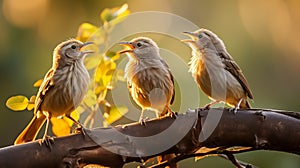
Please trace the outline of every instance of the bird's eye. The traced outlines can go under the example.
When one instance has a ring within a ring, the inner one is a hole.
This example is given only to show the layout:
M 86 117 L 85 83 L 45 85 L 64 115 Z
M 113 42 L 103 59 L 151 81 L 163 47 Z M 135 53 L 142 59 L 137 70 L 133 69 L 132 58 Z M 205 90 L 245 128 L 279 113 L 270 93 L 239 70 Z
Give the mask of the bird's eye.
M 138 42 L 137 45 L 137 47 L 141 47 L 142 45 L 142 43 Z
M 199 33 L 198 38 L 202 38 L 203 36 L 204 35 L 200 34 Z
M 72 49 L 76 49 L 76 46 L 74 45 L 71 46 Z

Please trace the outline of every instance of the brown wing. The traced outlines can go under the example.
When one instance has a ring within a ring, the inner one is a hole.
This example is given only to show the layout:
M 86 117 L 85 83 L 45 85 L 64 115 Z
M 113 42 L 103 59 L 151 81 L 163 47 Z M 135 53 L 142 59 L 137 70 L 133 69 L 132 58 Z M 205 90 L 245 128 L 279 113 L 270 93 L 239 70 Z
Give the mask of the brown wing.
M 35 102 L 35 107 L 34 112 L 36 113 L 39 109 L 40 111 L 41 104 L 43 101 L 46 94 L 49 89 L 51 89 L 52 86 L 53 88 L 54 82 L 53 84 L 52 78 L 54 73 L 53 69 L 50 69 L 45 76 L 41 85 L 37 94 Z
M 173 93 L 170 103 L 172 105 L 174 101 L 175 97 L 175 91 L 174 78 L 167 63 L 163 60 L 161 59 L 162 64 L 167 68 L 172 82 L 173 86 Z
M 246 79 L 241 70 L 238 66 L 234 61 L 230 55 L 226 52 L 219 52 L 218 54 L 222 59 L 222 60 L 225 65 L 225 69 L 231 73 L 239 82 L 250 99 L 253 99 L 253 95 L 249 87 L 249 85 Z
M 129 95 L 129 98 L 131 103 L 137 108 L 142 108 L 138 105 L 138 101 L 137 103 L 132 96 L 132 92 L 136 91 L 136 94 L 140 96 L 139 97 L 143 99 L 143 102 L 146 102 L 148 100 L 148 96 L 143 93 L 141 89 L 136 86 L 134 88 L 131 83 L 131 81 L 130 83 L 128 80 L 127 85 L 129 92 L 128 91 Z

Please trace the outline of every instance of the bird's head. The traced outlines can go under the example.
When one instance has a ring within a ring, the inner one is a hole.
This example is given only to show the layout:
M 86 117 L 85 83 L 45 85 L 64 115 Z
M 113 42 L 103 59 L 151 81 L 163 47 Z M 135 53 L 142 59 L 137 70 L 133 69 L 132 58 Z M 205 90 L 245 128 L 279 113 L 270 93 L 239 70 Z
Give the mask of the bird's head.
M 86 42 L 84 43 L 78 40 L 74 39 L 70 39 L 59 44 L 55 49 L 53 54 L 54 58 L 54 60 L 58 59 L 62 60 L 69 62 L 69 61 L 73 61 L 83 59 L 86 54 L 92 53 L 95 51 L 89 50 L 81 50 L 86 46 L 94 43 L 92 42 Z
M 208 49 L 216 49 L 217 44 L 221 42 L 223 45 L 223 42 L 219 40 L 219 38 L 212 32 L 206 29 L 200 28 L 202 29 L 197 30 L 193 32 L 183 32 L 183 34 L 187 35 L 192 38 L 190 39 L 181 40 L 182 42 L 186 42 L 187 43 L 193 48 L 195 48 L 199 50 Z
M 152 39 L 145 37 L 139 37 L 132 39 L 133 40 L 126 42 L 128 41 L 121 42 L 118 44 L 123 45 L 129 47 L 129 49 L 119 52 L 120 54 L 127 53 L 133 57 L 135 59 L 155 59 L 158 55 L 159 57 L 159 49 L 157 45 Z

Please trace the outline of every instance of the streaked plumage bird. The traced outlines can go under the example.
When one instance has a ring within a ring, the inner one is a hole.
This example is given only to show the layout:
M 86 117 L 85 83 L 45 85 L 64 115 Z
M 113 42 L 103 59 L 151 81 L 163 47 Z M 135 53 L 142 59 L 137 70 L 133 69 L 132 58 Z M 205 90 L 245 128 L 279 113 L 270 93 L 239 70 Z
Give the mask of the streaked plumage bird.
M 83 62 L 85 55 L 93 52 L 89 50 L 82 52 L 82 48 L 87 45 L 91 44 L 91 42 L 81 43 L 83 42 L 73 39 L 60 43 L 55 49 L 53 53 L 53 62 L 52 67 L 46 74 L 37 94 L 36 101 L 35 99 L 34 117 L 28 125 L 18 137 L 15 141 L 15 144 L 25 143 L 34 140 L 45 121 L 47 121 L 46 126 L 45 133 L 42 142 L 46 141 L 49 122 L 51 117 L 57 117 L 65 115 L 72 120 L 78 125 L 81 126 L 81 124 L 70 116 L 70 113 L 80 104 L 86 93 L 88 88 L 90 78 L 88 72 L 85 67 Z
M 119 52 L 122 53 L 127 53 L 129 56 L 129 61 L 126 66 L 125 71 L 125 75 L 127 79 L 128 83 L 128 88 L 133 99 L 142 109 L 142 112 L 140 118 L 140 122 L 143 123 L 144 118 L 143 116 L 144 110 L 149 109 L 154 110 L 158 117 L 166 115 L 166 114 L 171 115 L 173 114 L 169 106 L 173 103 L 175 93 L 173 76 L 166 62 L 161 58 L 159 53 L 159 49 L 157 45 L 152 39 L 144 37 L 139 37 L 127 42 L 122 42 L 118 43 L 129 47 L 130 49 Z
M 210 104 L 206 105 L 206 108 L 218 102 L 224 102 L 232 107 L 239 108 L 249 108 L 251 107 L 247 99 L 248 97 L 253 100 L 253 96 L 247 81 L 239 67 L 227 51 L 223 42 L 217 35 L 210 31 L 202 28 L 193 32 L 185 32 L 183 33 L 191 37 L 191 39 L 181 41 L 188 43 L 192 50 L 192 57 L 190 63 L 190 68 L 189 70 L 192 74 L 197 84 L 198 84 L 205 94 L 209 96 L 209 98 L 213 100 Z

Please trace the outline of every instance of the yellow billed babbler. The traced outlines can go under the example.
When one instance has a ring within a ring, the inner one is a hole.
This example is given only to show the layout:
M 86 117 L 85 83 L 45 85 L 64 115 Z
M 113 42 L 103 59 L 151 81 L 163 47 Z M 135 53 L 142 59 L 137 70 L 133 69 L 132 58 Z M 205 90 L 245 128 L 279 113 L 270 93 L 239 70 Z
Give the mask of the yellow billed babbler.
M 46 140 L 47 133 L 50 117 L 57 117 L 64 115 L 74 121 L 79 127 L 81 124 L 70 116 L 70 114 L 80 103 L 84 97 L 87 91 L 89 83 L 90 78 L 88 72 L 85 67 L 83 61 L 86 54 L 94 52 L 89 50 L 85 51 L 82 51 L 82 48 L 87 45 L 92 44 L 92 42 L 83 43 L 80 41 L 72 39 L 66 41 L 59 44 L 55 49 L 53 53 L 53 63 L 51 68 L 46 74 L 37 94 L 35 102 L 34 115 L 32 120 L 15 141 L 15 144 L 25 143 L 26 142 L 33 141 L 36 137 L 40 129 L 45 121 L 47 121 L 45 131 L 42 142 Z
M 205 106 L 207 108 L 213 104 L 221 101 L 227 103 L 228 105 L 237 109 L 240 108 L 250 108 L 251 106 L 247 100 L 247 96 L 248 97 L 253 100 L 253 96 L 247 81 L 239 67 L 227 51 L 223 42 L 217 35 L 210 31 L 202 28 L 193 32 L 182 32 L 191 37 L 191 39 L 183 40 L 183 42 L 187 42 L 192 49 L 192 57 L 190 63 L 190 70 L 197 84 L 198 84 L 205 94 L 209 96 L 213 101 Z
M 126 66 L 125 71 L 125 75 L 127 79 L 128 84 L 128 88 L 133 99 L 142 109 L 142 111 L 139 122 L 143 123 L 144 118 L 143 116 L 144 110 L 149 109 L 154 110 L 159 118 L 160 117 L 166 115 L 174 115 L 169 106 L 173 103 L 175 92 L 173 76 L 166 62 L 161 58 L 157 44 L 151 39 L 146 37 L 139 37 L 135 38 L 128 42 L 122 42 L 118 43 L 129 47 L 130 48 L 119 53 L 127 53 L 129 56 L 129 61 Z

